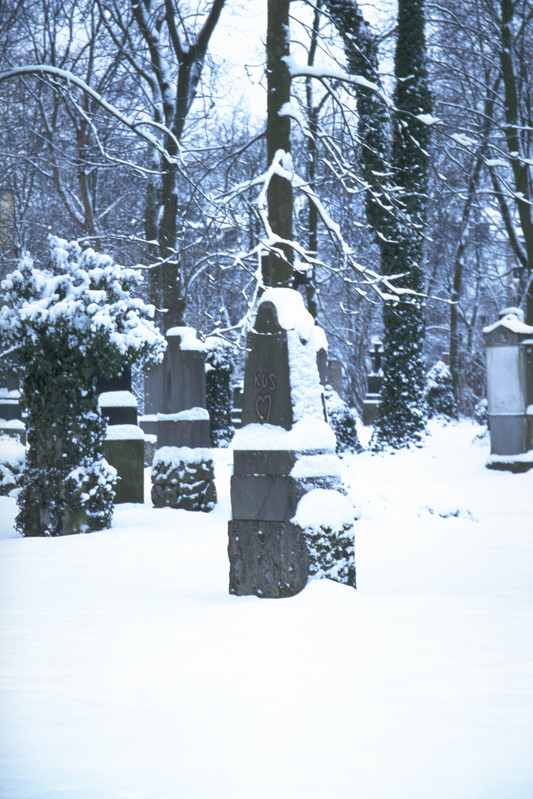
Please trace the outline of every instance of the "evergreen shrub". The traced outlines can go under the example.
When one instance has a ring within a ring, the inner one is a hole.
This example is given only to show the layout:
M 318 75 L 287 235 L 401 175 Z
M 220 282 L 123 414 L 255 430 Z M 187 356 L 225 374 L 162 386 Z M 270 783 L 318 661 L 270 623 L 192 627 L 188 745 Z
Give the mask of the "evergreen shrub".
M 228 445 L 234 434 L 234 428 L 232 422 L 232 377 L 235 363 L 236 349 L 231 343 L 217 336 L 213 336 L 206 339 L 206 404 L 210 417 L 210 442 L 212 447 L 224 447 Z
M 332 428 L 335 434 L 337 442 L 336 450 L 338 453 L 347 452 L 360 452 L 363 448 L 358 438 L 357 425 L 358 419 L 356 414 L 331 386 L 327 385 L 325 388 L 325 399 L 328 422 Z
M 456 419 L 458 415 L 453 390 L 452 376 L 449 368 L 443 361 L 439 360 L 429 371 L 427 375 L 426 390 L 426 402 L 428 410 L 428 414 L 430 418 L 439 417 L 439 416 L 449 420 Z
M 28 447 L 18 502 L 17 528 L 24 536 L 57 535 L 105 528 L 111 523 L 116 473 L 104 459 L 102 452 L 106 423 L 97 406 L 97 376 L 113 377 L 135 362 L 162 360 L 165 343 L 152 321 L 154 309 L 133 295 L 141 281 L 139 272 L 116 265 L 111 258 L 88 249 L 83 252 L 77 243 L 50 237 L 50 259 L 46 267 L 40 267 L 28 256 L 24 256 L 15 270 L 1 283 L 0 342 L 2 349 L 16 352 L 22 391 L 22 403 L 27 413 Z

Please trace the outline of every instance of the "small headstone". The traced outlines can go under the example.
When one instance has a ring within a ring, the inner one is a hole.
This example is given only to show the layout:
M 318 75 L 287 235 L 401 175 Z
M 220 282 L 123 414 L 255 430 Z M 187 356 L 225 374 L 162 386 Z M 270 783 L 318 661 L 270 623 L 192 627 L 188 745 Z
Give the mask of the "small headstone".
M 303 496 L 319 488 L 344 499 L 335 450 L 335 437 L 324 416 L 323 395 L 317 364 L 318 338 L 312 317 L 305 310 L 299 293 L 288 289 L 270 289 L 262 296 L 253 329 L 248 336 L 243 399 L 243 426 L 234 437 L 234 472 L 231 483 L 232 519 L 229 524 L 230 592 L 239 595 L 253 594 L 268 597 L 292 596 L 304 588 L 310 578 L 323 575 L 355 587 L 355 567 L 353 553 L 353 531 L 339 530 L 335 520 L 329 525 L 321 520 L 303 527 L 296 518 Z M 323 566 L 326 562 L 343 561 L 344 567 L 337 570 Z

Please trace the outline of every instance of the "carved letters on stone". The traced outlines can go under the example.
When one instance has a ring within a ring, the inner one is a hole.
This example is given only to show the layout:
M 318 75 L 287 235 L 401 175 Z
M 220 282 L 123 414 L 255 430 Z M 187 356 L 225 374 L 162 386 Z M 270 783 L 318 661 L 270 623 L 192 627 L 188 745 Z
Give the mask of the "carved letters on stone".
M 258 389 L 255 401 L 255 410 L 258 422 L 262 424 L 270 422 L 272 410 L 273 396 L 277 387 L 277 376 L 275 372 L 268 372 L 265 368 L 262 372 L 258 371 L 254 372 L 253 383 L 254 389 Z

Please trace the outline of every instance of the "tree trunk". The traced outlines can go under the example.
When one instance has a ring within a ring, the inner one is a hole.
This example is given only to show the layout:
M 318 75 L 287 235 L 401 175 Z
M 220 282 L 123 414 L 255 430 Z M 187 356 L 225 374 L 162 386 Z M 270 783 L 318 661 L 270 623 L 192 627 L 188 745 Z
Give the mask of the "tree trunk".
M 284 166 L 290 168 L 291 141 L 290 136 L 290 116 L 279 114 L 283 106 L 290 102 L 291 78 L 288 65 L 284 58 L 290 55 L 289 4 L 290 0 L 268 0 L 267 57 L 267 155 L 269 166 L 282 152 Z M 270 250 L 269 257 L 270 282 L 272 286 L 289 287 L 292 282 L 293 251 L 290 243 L 293 237 L 293 193 L 290 181 L 278 175 L 273 175 L 268 188 L 268 219 L 273 233 L 283 241 Z

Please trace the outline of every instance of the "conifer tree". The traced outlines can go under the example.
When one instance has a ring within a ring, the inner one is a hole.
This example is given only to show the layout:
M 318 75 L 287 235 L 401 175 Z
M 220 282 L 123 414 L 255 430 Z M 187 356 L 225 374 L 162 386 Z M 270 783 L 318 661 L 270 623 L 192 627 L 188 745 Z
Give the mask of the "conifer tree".
M 424 0 L 399 0 L 398 17 L 398 34 L 395 61 L 396 85 L 394 99 L 395 114 L 392 119 L 383 98 L 375 89 L 356 84 L 359 138 L 361 142 L 360 168 L 366 183 L 365 207 L 368 224 L 375 233 L 380 253 L 382 275 L 402 276 L 394 281 L 398 288 L 414 292 L 386 302 L 383 309 L 384 341 L 382 402 L 374 438 L 374 446 L 405 446 L 419 439 L 425 427 L 424 397 L 425 389 L 425 373 L 422 355 L 424 336 L 424 309 L 422 299 L 416 296 L 424 291 L 423 251 L 427 178 L 427 149 L 429 142 L 429 128 L 419 116 L 431 112 L 431 100 L 425 63 Z M 344 43 L 348 72 L 364 78 L 376 87 L 380 84 L 377 40 L 365 20 L 356 0 L 325 0 L 325 6 Z
M 397 117 L 393 131 L 392 152 L 392 169 L 401 207 L 401 217 L 396 214 L 396 222 L 381 247 L 382 270 L 385 275 L 402 275 L 396 285 L 421 295 L 425 289 L 423 268 L 425 215 L 427 191 L 429 127 L 420 115 L 430 114 L 431 103 L 425 59 L 424 0 L 399 0 L 398 19 L 398 34 L 395 58 L 396 85 L 394 99 Z M 423 357 L 423 345 L 425 333 L 423 297 L 407 295 L 401 302 L 385 302 L 383 310 L 384 340 L 382 400 L 375 435 L 375 446 L 404 446 L 419 440 L 425 428 L 425 373 Z

